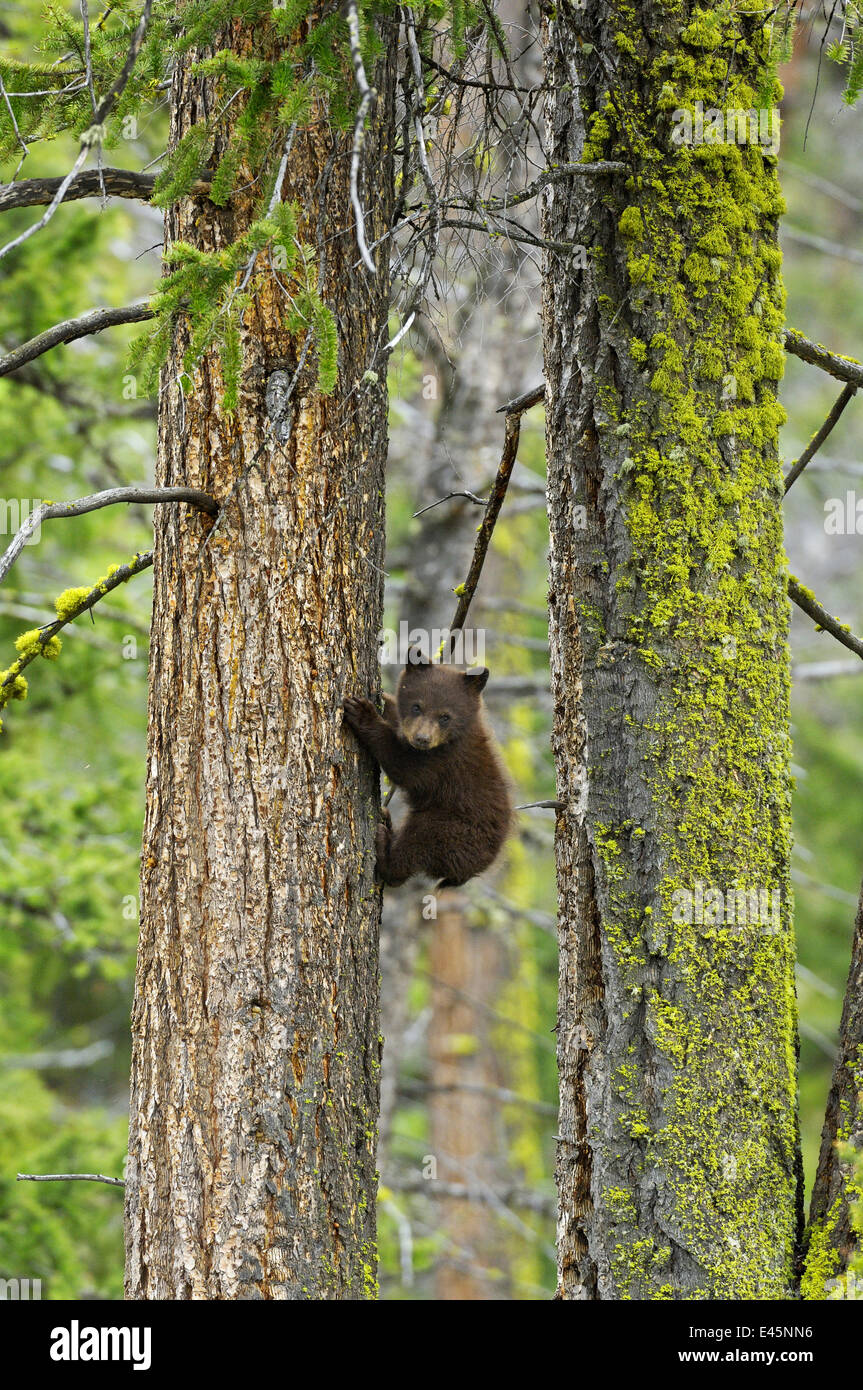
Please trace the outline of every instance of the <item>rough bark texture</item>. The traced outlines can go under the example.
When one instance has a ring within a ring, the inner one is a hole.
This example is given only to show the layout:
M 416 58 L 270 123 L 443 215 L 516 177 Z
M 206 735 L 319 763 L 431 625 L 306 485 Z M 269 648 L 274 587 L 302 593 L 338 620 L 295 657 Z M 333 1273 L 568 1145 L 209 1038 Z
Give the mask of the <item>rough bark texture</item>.
M 776 223 L 782 209 L 774 158 L 754 143 L 674 144 L 675 111 L 772 107 L 777 97 L 767 66 L 763 15 L 697 9 L 693 4 L 559 6 L 547 23 L 548 162 L 624 159 L 634 175 L 556 184 L 545 196 L 544 235 L 588 248 L 588 269 L 556 253 L 549 258 L 544 307 L 551 540 L 550 623 L 559 799 L 560 990 L 559 1297 L 567 1299 L 783 1298 L 791 1287 L 800 1210 L 796 1093 L 796 1019 L 789 893 L 788 651 L 777 434 L 783 305 Z
M 853 937 L 851 966 L 844 1000 L 838 1052 L 822 1135 L 821 1151 L 812 1196 L 806 1255 L 801 1290 L 804 1298 L 818 1300 L 828 1297 L 863 1298 L 863 1278 L 860 1271 L 860 1208 L 863 1203 L 863 891 L 861 887 Z
M 388 255 L 382 247 L 374 279 L 359 264 L 348 190 L 350 136 L 332 130 L 322 108 L 312 128 L 296 134 L 283 193 L 303 209 L 301 235 L 327 255 L 321 293 L 339 324 L 340 370 L 334 394 L 320 397 L 312 352 L 293 398 L 290 434 L 279 444 L 267 415 L 267 383 L 275 370 L 294 372 L 302 344 L 283 327 L 284 300 L 271 275 L 263 274 L 245 322 L 239 411 L 230 419 L 222 414 L 216 357 L 206 356 L 185 401 L 175 384 L 185 344 L 180 332 L 162 380 L 158 483 L 195 483 L 224 504 L 216 531 L 194 511 L 164 509 L 157 521 L 141 928 L 134 1010 L 130 1154 L 127 1183 L 127 1296 L 131 1298 L 362 1298 L 376 1292 L 375 1139 L 379 1089 L 378 968 L 379 892 L 372 881 L 378 781 L 371 762 L 341 722 L 342 697 L 377 690 L 376 636 L 381 620 L 386 393 L 381 383 L 362 380 L 387 332 Z M 370 243 L 386 229 L 392 208 L 392 42 L 373 79 L 379 95 L 363 154 Z M 211 250 L 236 237 L 252 218 L 254 189 L 241 189 L 224 210 L 200 197 L 183 200 L 169 214 L 166 235 Z M 213 87 L 190 71 L 195 54 L 179 63 L 172 89 L 172 142 L 214 103 Z M 274 36 L 265 25 L 231 36 L 234 49 L 271 53 Z

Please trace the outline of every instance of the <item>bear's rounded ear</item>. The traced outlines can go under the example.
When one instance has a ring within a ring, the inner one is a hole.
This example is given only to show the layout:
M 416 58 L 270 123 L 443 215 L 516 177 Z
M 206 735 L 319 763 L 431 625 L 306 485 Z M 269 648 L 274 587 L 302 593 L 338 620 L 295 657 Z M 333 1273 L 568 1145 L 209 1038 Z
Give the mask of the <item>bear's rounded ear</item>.
M 421 645 L 418 643 L 410 647 L 407 654 L 407 658 L 405 670 L 427 667 L 431 665 L 430 659 L 425 653 Z
M 490 674 L 488 668 L 484 667 L 478 667 L 467 670 L 464 674 L 464 679 L 470 689 L 478 694 L 483 690 L 488 680 Z

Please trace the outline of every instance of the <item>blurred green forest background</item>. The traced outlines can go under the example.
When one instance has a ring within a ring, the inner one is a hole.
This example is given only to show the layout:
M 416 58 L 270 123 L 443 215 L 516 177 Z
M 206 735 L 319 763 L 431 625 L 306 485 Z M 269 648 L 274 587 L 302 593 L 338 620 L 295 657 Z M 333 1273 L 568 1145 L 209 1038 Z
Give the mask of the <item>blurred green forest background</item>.
M 122 1193 L 99 1184 L 18 1184 L 16 1173 L 83 1172 L 122 1175 L 127 1126 L 128 1028 L 137 928 L 138 861 L 143 813 L 149 584 L 143 575 L 66 631 L 60 660 L 30 668 L 30 699 L 5 710 L 0 761 L 0 1277 L 41 1278 L 44 1298 L 118 1298 L 122 1291 Z M 502 1187 L 446 1211 L 421 1186 L 430 1141 L 427 1042 L 434 993 L 433 922 L 421 936 L 406 996 L 395 1099 L 381 1176 L 381 1296 L 390 1299 L 440 1297 L 455 1232 L 463 1231 L 460 1273 L 481 1264 L 483 1287 L 499 1297 L 542 1298 L 553 1292 L 556 967 L 552 811 L 526 812 L 502 875 L 471 893 L 471 923 L 505 959 L 492 1010 L 484 1004 L 483 1044 L 495 1055 L 496 1139 L 505 1169 Z M 796 843 L 794 870 L 800 967 L 801 1112 L 807 1180 L 811 1183 L 829 1081 L 863 858 L 863 742 L 861 665 L 796 612 L 793 620 Z M 155 439 L 155 403 L 135 399 L 123 364 L 128 332 L 120 329 L 55 350 L 20 376 L 0 381 L 0 460 L 7 533 L 39 499 L 64 500 L 118 484 L 151 481 Z M 781 167 L 788 208 L 783 236 L 789 324 L 839 352 L 863 358 L 863 154 L 858 114 L 841 106 L 842 73 L 825 66 L 811 119 L 818 44 L 803 37 L 787 71 Z M 1 265 L 0 344 L 5 350 L 86 309 L 146 297 L 160 272 L 161 216 L 137 204 L 88 200 L 62 208 L 43 231 Z M 486 661 L 510 694 L 490 707 L 523 803 L 553 797 L 544 619 L 548 538 L 542 506 L 507 504 L 495 535 L 492 585 L 502 607 L 487 640 Z M 0 590 L 0 667 L 12 662 L 16 636 L 51 617 L 54 597 L 69 586 L 87 584 L 152 543 L 150 510 L 131 507 L 48 524 Z M 787 545 L 791 570 L 858 633 L 863 629 L 861 538 L 825 534 L 824 501 L 863 486 L 863 405 L 853 401 L 824 450 L 788 496 Z M 427 398 L 428 344 L 413 339 L 392 366 L 393 451 L 389 497 L 388 622 L 393 625 L 428 516 L 418 518 L 410 442 L 419 430 L 442 429 L 439 398 Z M 785 463 L 794 460 L 827 413 L 840 387 L 817 370 L 789 358 L 783 386 Z M 109 163 L 142 169 L 164 148 L 167 103 L 107 155 Z M 6 55 L 31 58 L 41 30 L 39 3 L 0 6 L 0 33 Z M 543 471 L 541 411 L 526 419 L 520 455 L 524 500 Z M 64 174 L 75 156 L 71 141 L 34 145 L 26 161 L 27 176 Z M 501 418 L 491 413 L 483 426 L 489 477 L 502 441 Z M 2 217 L 4 241 L 34 221 L 33 209 Z M 523 354 L 540 368 L 536 317 Z M 456 1046 L 468 1057 L 480 1046 L 469 1025 Z

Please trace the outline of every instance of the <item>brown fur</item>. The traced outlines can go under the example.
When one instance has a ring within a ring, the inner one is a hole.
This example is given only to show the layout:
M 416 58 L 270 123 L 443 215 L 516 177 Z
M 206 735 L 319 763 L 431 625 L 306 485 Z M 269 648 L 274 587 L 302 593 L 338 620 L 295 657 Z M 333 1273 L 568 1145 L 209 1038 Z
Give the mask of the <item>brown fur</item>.
M 484 718 L 481 692 L 490 674 L 485 668 L 464 671 L 450 665 L 432 665 L 412 653 L 399 679 L 396 698 L 384 695 L 385 710 L 382 718 L 369 700 L 349 698 L 344 703 L 345 720 L 392 781 L 405 792 L 411 809 L 403 825 L 395 831 L 386 810 L 377 837 L 377 874 L 384 884 L 396 886 L 418 873 L 441 879 L 440 887 L 461 885 L 490 866 L 500 851 L 511 825 L 512 805 L 506 774 Z

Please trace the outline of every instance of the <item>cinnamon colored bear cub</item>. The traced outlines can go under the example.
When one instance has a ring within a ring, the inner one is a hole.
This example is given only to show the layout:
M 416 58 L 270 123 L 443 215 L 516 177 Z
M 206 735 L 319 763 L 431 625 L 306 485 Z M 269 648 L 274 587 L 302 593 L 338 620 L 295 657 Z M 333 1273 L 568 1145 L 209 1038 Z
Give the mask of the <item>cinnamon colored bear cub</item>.
M 484 718 L 482 692 L 490 672 L 485 668 L 462 670 L 452 665 L 432 664 L 413 648 L 398 683 L 396 698 L 385 694 L 383 718 L 368 699 L 347 698 L 344 703 L 345 720 L 389 777 L 406 795 L 411 810 L 401 828 L 394 830 L 387 811 L 377 833 L 377 875 L 384 884 L 395 886 L 420 873 L 442 880 L 438 887 L 459 886 L 489 867 L 501 849 L 509 829 L 513 810 L 506 774 Z

